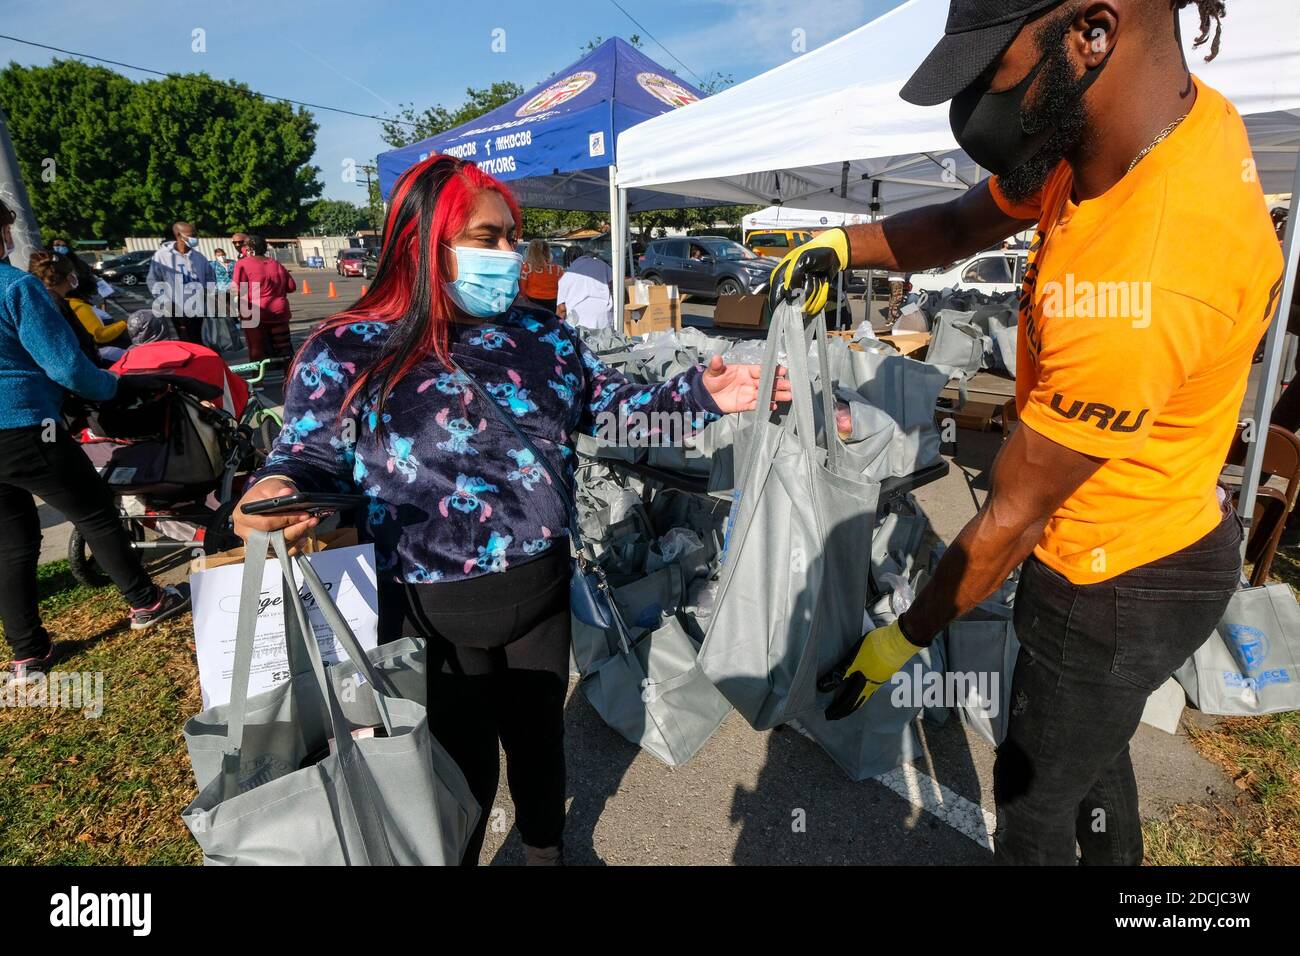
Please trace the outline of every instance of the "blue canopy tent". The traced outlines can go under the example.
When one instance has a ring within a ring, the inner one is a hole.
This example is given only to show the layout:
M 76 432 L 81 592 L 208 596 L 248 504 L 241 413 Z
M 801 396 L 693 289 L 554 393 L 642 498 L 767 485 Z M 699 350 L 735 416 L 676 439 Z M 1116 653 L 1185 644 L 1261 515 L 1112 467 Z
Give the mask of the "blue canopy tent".
M 611 185 L 618 134 L 633 125 L 701 98 L 703 94 L 621 39 L 613 37 L 590 54 L 506 104 L 455 129 L 380 155 L 377 160 L 381 190 L 386 201 L 402 171 L 436 152 L 468 159 L 500 180 L 508 181 L 522 204 L 539 208 L 594 211 L 611 210 L 610 223 L 627 221 L 611 204 L 619 201 Z M 628 211 L 710 205 L 715 201 L 642 190 L 629 190 L 626 200 Z

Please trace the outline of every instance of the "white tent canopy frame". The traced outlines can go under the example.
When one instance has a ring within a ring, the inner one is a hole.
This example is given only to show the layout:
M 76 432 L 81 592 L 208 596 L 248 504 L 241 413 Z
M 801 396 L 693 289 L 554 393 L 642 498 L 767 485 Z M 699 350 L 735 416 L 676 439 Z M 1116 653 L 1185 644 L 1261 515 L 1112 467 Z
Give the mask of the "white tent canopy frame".
M 917 107 L 902 101 L 897 92 L 944 30 L 948 0 L 910 0 L 863 27 L 732 88 L 624 131 L 618 139 L 616 191 L 641 188 L 739 203 L 758 203 L 849 212 L 875 212 L 887 215 L 944 200 L 976 184 L 985 174 L 955 146 L 945 107 Z M 1243 115 L 1255 157 L 1255 169 L 1265 193 L 1300 193 L 1300 32 L 1294 5 L 1273 0 L 1235 0 L 1225 21 L 1221 54 L 1209 64 L 1190 47 L 1198 26 L 1195 8 L 1182 11 L 1181 26 L 1190 67 L 1204 81 L 1225 95 Z M 1287 310 L 1294 294 L 1300 247 L 1294 224 L 1287 234 L 1284 291 L 1265 348 L 1265 375 L 1257 393 L 1254 438 L 1266 437 L 1281 371 Z M 1265 442 L 1250 443 L 1240 510 L 1249 530 Z M 625 215 L 611 224 L 616 238 L 624 235 Z

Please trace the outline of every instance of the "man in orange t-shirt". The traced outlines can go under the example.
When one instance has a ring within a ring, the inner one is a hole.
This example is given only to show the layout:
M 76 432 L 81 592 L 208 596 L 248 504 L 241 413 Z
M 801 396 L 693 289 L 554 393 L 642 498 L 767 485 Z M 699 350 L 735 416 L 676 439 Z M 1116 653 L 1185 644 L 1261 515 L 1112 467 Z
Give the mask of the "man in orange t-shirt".
M 808 309 L 820 307 L 833 274 L 848 267 L 913 271 L 963 259 L 1029 227 L 1036 227 L 1021 303 L 1015 395 L 1021 423 L 995 462 L 988 500 L 950 546 L 933 577 L 898 622 L 867 634 L 837 676 L 828 718 L 847 717 L 949 624 L 993 592 L 1024 561 L 1015 602 L 1015 631 L 1022 645 L 1012 682 L 1006 738 L 998 750 L 993 782 L 1000 816 L 994 856 L 1002 863 L 1140 863 L 1143 853 L 1136 785 L 1128 748 L 1148 696 L 1209 637 L 1239 582 L 1241 523 L 1219 496 L 1216 483 L 1235 429 L 1253 353 L 1276 313 L 1283 267 L 1241 119 L 1230 103 L 1189 74 L 1179 32 L 1179 10 L 1194 3 L 1201 13 L 1198 47 L 1213 34 L 1212 56 L 1219 49 L 1221 0 L 952 0 L 946 35 L 901 92 L 920 106 L 952 101 L 949 115 L 958 144 L 993 176 L 953 202 L 889 217 L 881 223 L 825 232 L 786 258 L 774 273 L 774 300 L 812 281 Z

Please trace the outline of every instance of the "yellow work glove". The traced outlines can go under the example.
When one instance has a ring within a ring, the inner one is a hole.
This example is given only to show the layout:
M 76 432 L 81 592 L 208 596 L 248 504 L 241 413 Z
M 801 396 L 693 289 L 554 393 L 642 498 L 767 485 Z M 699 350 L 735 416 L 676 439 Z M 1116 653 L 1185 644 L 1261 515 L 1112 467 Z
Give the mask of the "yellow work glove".
M 850 260 L 850 248 L 847 233 L 841 227 L 824 231 L 786 255 L 772 272 L 769 295 L 771 307 L 775 309 L 782 301 L 792 298 L 794 293 L 808 284 L 812 286 L 803 305 L 804 312 L 811 315 L 821 311 L 827 301 L 830 283 L 840 271 L 848 268 Z
M 914 656 L 921 648 L 911 643 L 903 633 L 899 623 L 895 622 L 876 629 L 864 636 L 852 656 L 818 684 L 821 690 L 835 689 L 835 697 L 825 711 L 827 720 L 837 720 L 849 716 L 861 706 Z

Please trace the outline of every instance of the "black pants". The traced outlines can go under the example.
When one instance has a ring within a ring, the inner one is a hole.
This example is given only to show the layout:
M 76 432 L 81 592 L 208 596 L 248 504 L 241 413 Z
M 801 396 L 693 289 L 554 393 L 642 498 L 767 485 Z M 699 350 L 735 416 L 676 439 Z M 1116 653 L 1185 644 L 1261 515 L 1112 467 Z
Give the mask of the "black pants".
M 82 533 L 102 570 L 107 574 L 133 608 L 150 606 L 158 595 L 118 517 L 113 494 L 79 446 L 60 425 L 50 442 L 42 439 L 47 435 L 43 426 L 0 430 L 0 618 L 15 659 L 43 656 L 50 648 L 50 638 L 40 622 L 37 594 L 37 568 L 42 536 L 34 494 L 39 496 L 73 523 Z
M 1076 841 L 1085 864 L 1138 865 L 1143 855 L 1137 787 L 1128 749 L 1148 697 L 1209 637 L 1237 586 L 1240 573 L 1241 524 L 1234 511 L 1211 533 L 1182 551 L 1095 585 L 1075 585 L 1034 557 L 1025 562 L 1015 602 L 1015 628 L 1021 647 L 1013 679 L 1007 737 L 998 750 L 994 771 L 994 788 L 999 818 L 994 858 L 1008 864 L 1074 865 L 1078 860 Z
M 525 846 L 544 848 L 560 846 L 564 822 L 565 768 L 563 745 L 563 709 L 568 680 L 570 634 L 567 554 L 555 554 L 508 570 L 463 581 L 417 585 L 383 584 L 380 593 L 380 641 L 385 642 L 404 636 L 423 636 L 429 644 L 428 711 L 431 732 L 461 768 L 483 812 L 462 864 L 476 866 L 488 823 L 502 818 L 493 812 L 499 774 L 499 744 L 506 752 L 508 785 L 516 810 L 516 825 Z

